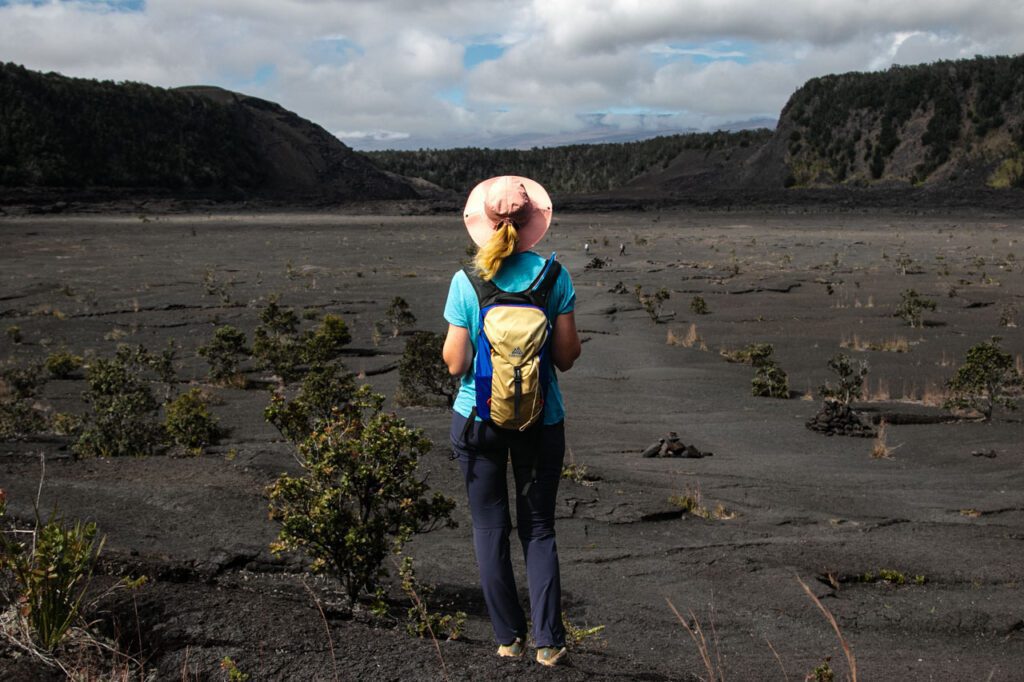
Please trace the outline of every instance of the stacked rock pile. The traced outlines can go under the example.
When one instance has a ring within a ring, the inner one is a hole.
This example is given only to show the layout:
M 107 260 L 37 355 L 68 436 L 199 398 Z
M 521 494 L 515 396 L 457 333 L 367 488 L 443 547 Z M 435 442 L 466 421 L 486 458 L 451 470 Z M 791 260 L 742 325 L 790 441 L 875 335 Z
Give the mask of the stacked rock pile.
M 642 457 L 649 458 L 657 457 L 670 458 L 700 458 L 712 456 L 713 452 L 701 451 L 693 445 L 687 445 L 682 442 L 676 432 L 669 432 L 667 437 L 659 439 L 658 442 L 652 444 L 642 452 Z
M 863 421 L 857 413 L 847 404 L 834 400 L 825 400 L 820 411 L 805 424 L 808 429 L 822 433 L 828 436 L 837 435 L 860 437 L 873 437 L 877 435 L 873 427 Z

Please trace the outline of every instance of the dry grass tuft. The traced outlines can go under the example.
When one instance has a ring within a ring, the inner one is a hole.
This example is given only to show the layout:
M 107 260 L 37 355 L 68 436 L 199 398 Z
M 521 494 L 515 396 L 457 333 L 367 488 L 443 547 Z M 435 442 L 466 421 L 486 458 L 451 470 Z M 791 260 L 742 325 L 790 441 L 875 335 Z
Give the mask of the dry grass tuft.
M 910 350 L 911 343 L 906 337 L 898 336 L 886 339 L 880 342 L 873 342 L 865 339 L 861 339 L 859 335 L 854 334 L 850 337 L 844 336 L 840 343 L 840 347 L 858 351 L 873 351 L 905 353 Z
M 673 346 L 681 346 L 685 348 L 691 348 L 695 346 L 704 351 L 708 350 L 706 343 L 697 331 L 697 327 L 695 323 L 691 323 L 685 336 L 681 338 L 676 335 L 673 329 L 668 329 L 666 343 Z
M 713 510 L 705 506 L 701 490 L 699 485 L 687 485 L 682 495 L 669 496 L 669 502 L 689 514 L 703 519 L 724 520 L 730 520 L 735 518 L 738 514 L 729 510 L 721 503 L 716 504 Z
M 876 390 L 871 391 L 870 378 L 866 380 L 863 392 L 863 399 L 867 402 L 883 402 L 891 400 L 892 397 L 889 388 L 888 380 L 879 377 L 876 381 Z
M 947 392 L 946 388 L 929 380 L 922 391 L 920 400 L 924 405 L 936 407 L 942 407 L 945 403 L 947 399 Z
M 722 664 L 717 635 L 714 625 L 713 610 L 710 622 L 712 635 L 710 643 L 699 621 L 692 610 L 688 611 L 690 619 L 689 621 L 681 615 L 670 599 L 666 596 L 666 601 L 672 611 L 696 646 L 707 675 L 708 682 L 725 682 L 724 670 Z
M 829 611 L 813 593 L 807 585 L 798 576 L 794 576 L 807 595 L 815 604 L 829 622 L 836 634 L 846 657 L 849 668 L 851 682 L 857 682 L 857 672 L 856 661 L 852 649 L 842 633 L 833 614 Z
M 874 390 L 871 389 L 870 378 L 865 384 L 862 396 L 864 402 L 901 402 L 914 403 L 932 407 L 942 407 L 946 400 L 948 394 L 943 384 L 929 380 L 921 387 L 915 382 L 902 381 L 901 388 L 898 392 L 890 389 L 889 382 L 883 378 L 877 378 Z
M 883 418 L 880 422 L 875 440 L 874 440 L 871 452 L 871 457 L 876 459 L 883 458 L 891 458 L 893 450 L 887 445 L 887 423 Z

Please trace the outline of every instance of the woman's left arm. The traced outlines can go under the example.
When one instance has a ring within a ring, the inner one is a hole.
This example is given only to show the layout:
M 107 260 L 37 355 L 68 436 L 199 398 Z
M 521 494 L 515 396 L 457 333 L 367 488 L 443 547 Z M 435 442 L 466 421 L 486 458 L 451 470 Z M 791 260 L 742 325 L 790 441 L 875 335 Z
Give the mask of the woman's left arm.
M 572 368 L 575 361 L 581 354 L 581 344 L 575 323 L 574 311 L 559 315 L 554 321 L 551 350 L 553 363 L 558 370 L 565 372 Z

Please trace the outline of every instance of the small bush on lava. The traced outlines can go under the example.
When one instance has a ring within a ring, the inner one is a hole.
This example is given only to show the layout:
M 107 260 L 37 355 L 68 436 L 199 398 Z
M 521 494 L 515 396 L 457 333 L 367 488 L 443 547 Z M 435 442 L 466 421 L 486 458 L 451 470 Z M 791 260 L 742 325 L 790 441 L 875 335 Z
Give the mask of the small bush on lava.
M 382 412 L 384 398 L 363 385 L 349 403 L 333 412 L 331 419 L 319 423 L 308 437 L 297 445 L 302 474 L 295 476 L 284 474 L 268 489 L 270 515 L 282 524 L 272 552 L 303 551 L 312 561 L 311 570 L 330 574 L 341 582 L 352 606 L 363 591 L 373 592 L 386 572 L 383 563 L 389 553 L 400 549 L 414 534 L 428 531 L 440 525 L 454 525 L 451 516 L 455 501 L 437 492 L 428 498 L 429 487 L 417 474 L 418 462 L 432 447 L 420 430 L 407 427 L 400 417 Z
M 173 441 L 193 454 L 199 455 L 206 445 L 215 444 L 220 434 L 219 424 L 209 410 L 209 399 L 200 388 L 194 388 L 167 404 L 164 428 L 167 434 Z
M 1024 378 L 1015 366 L 1013 357 L 999 347 L 1000 337 L 992 337 L 990 341 L 978 343 L 967 351 L 965 360 L 952 379 L 947 382 L 950 396 L 944 405 L 948 408 L 969 408 L 979 411 L 986 421 L 990 420 L 996 407 L 1002 407 L 1008 410 L 1015 410 L 1024 388 Z
M 37 529 L 15 535 L 10 531 L 0 531 L 0 571 L 9 575 L 6 585 L 10 594 L 4 595 L 9 603 L 19 605 L 15 618 L 25 619 L 32 642 L 45 652 L 52 653 L 68 635 L 72 627 L 81 621 L 83 601 L 89 589 L 94 567 L 105 540 L 98 537 L 95 523 L 69 523 L 55 514 L 45 523 L 37 519 Z M 4 491 L 0 490 L 0 520 L 5 520 L 6 502 Z
M 923 327 L 923 313 L 925 310 L 932 311 L 936 311 L 936 304 L 933 300 L 922 297 L 913 289 L 908 289 L 901 293 L 901 301 L 895 310 L 894 316 L 899 317 L 904 320 L 911 328 Z
M 212 339 L 209 343 L 198 348 L 198 354 L 206 359 L 210 367 L 209 372 L 209 379 L 216 383 L 242 385 L 245 380 L 241 378 L 239 366 L 242 360 L 249 356 L 252 351 L 248 348 L 245 334 L 229 324 L 216 328 Z
M 81 457 L 96 456 L 102 457 L 151 454 L 163 442 L 164 432 L 156 417 L 159 406 L 144 372 L 152 367 L 153 357 L 143 346 L 132 347 L 123 344 L 112 359 L 99 358 L 93 361 L 86 374 L 88 388 L 83 394 L 83 399 L 91 406 L 84 418 L 83 429 L 73 448 L 76 455 Z
M 838 382 L 834 385 L 827 381 L 818 389 L 820 397 L 837 401 L 847 405 L 861 396 L 865 380 L 868 373 L 868 364 L 863 361 L 855 361 L 843 353 L 838 353 L 828 361 L 828 367 L 838 375 Z
M 397 337 L 403 330 L 412 326 L 416 321 L 416 317 L 411 311 L 409 304 L 403 297 L 394 297 L 387 309 L 385 315 L 387 322 L 391 325 L 393 337 Z
M 789 398 L 789 391 L 788 376 L 773 357 L 774 347 L 770 344 L 752 344 L 745 349 L 750 362 L 756 370 L 752 382 L 752 395 L 756 397 Z
M 82 366 L 83 361 L 82 357 L 75 355 L 64 349 L 51 353 L 47 358 L 45 362 L 46 369 L 54 378 L 65 379 Z
M 297 394 L 292 400 L 287 400 L 281 390 L 273 394 L 270 404 L 265 408 L 264 416 L 288 440 L 297 443 L 308 437 L 318 423 L 331 418 L 334 410 L 345 407 L 357 392 L 354 377 L 342 363 L 329 363 L 322 365 L 318 364 L 311 367 L 305 376 Z
M 428 404 L 431 397 L 439 397 L 445 400 L 447 407 L 451 407 L 459 390 L 458 378 L 451 376 L 442 358 L 444 339 L 442 335 L 431 332 L 417 332 L 407 341 L 399 366 L 399 399 L 401 403 L 411 405 Z
M 43 431 L 46 427 L 46 416 L 36 406 L 39 391 L 45 381 L 41 376 L 41 368 L 37 363 L 25 367 L 7 366 L 0 369 L 0 439 L 8 439 L 26 436 Z

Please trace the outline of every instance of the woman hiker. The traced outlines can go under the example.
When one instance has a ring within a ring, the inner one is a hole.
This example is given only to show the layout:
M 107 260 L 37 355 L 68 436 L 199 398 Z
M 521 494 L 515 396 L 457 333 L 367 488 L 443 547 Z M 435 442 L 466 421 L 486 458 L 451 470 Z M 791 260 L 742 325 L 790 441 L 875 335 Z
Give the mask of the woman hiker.
M 502 657 L 518 657 L 524 654 L 528 620 L 519 601 L 509 548 L 511 522 L 506 473 L 510 458 L 514 474 L 517 529 L 525 559 L 537 662 L 549 666 L 566 662 L 565 635 L 561 614 L 561 587 L 554 524 L 556 498 L 564 457 L 564 408 L 554 369 L 568 371 L 582 351 L 574 320 L 575 292 L 568 272 L 552 257 L 547 259 L 530 250 L 545 234 L 553 217 L 549 194 L 537 182 L 519 176 L 502 176 L 483 181 L 471 191 L 464 212 L 464 223 L 478 248 L 474 268 L 457 272 L 452 278 L 444 315 L 449 324 L 442 355 L 451 374 L 462 378 L 454 406 L 450 433 L 454 455 L 464 475 L 472 518 L 474 544 L 483 593 Z

